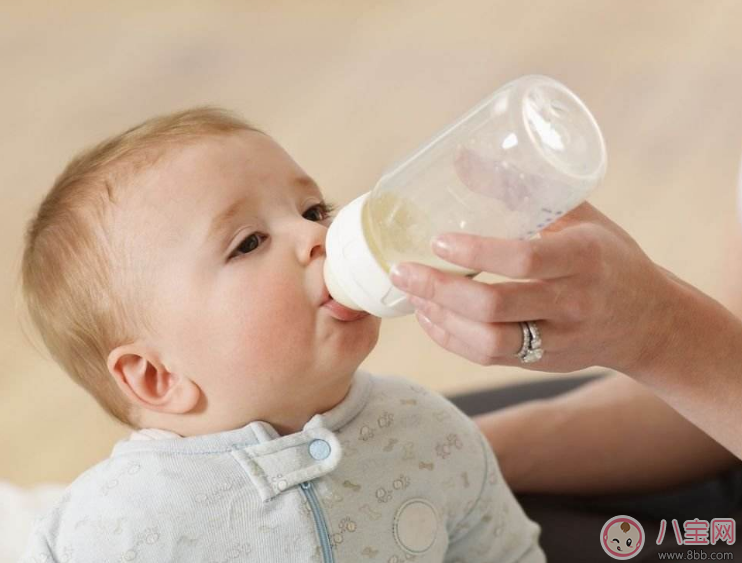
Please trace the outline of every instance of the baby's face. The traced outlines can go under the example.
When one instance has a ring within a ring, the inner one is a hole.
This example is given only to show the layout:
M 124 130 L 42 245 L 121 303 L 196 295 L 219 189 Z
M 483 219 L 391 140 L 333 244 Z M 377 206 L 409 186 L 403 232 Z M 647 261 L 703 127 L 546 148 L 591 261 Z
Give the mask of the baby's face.
M 624 521 L 618 521 L 610 526 L 604 534 L 603 540 L 608 549 L 615 554 L 625 556 L 632 554 L 640 547 L 641 534 L 636 527 Z
M 377 342 L 380 319 L 370 315 L 351 322 L 338 321 L 321 305 L 326 295 L 323 273 L 326 233 L 331 220 L 322 212 L 323 197 L 318 187 L 279 145 L 267 136 L 252 131 L 201 140 L 176 151 L 140 177 L 133 195 L 121 204 L 130 245 L 147 267 L 154 299 L 152 340 L 169 372 L 188 377 L 200 387 L 206 399 L 203 407 L 211 414 L 205 432 L 239 427 L 253 420 L 264 420 L 282 426 L 296 413 L 311 408 L 320 412 L 335 405 L 321 403 L 335 396 Z

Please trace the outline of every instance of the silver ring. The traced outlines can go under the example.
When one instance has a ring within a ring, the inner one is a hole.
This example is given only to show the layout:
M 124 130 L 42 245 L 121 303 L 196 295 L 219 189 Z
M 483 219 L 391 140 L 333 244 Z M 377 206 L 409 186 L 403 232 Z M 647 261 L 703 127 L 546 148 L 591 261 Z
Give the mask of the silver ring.
M 530 346 L 531 338 L 531 333 L 528 326 L 525 322 L 519 322 L 520 326 L 522 330 L 523 337 L 522 338 L 522 346 L 520 350 L 514 355 L 519 358 L 520 358 L 526 354 Z
M 540 332 L 534 320 L 520 323 L 524 335 L 523 346 L 517 355 L 521 362 L 527 364 L 537 362 L 543 357 L 544 353 Z

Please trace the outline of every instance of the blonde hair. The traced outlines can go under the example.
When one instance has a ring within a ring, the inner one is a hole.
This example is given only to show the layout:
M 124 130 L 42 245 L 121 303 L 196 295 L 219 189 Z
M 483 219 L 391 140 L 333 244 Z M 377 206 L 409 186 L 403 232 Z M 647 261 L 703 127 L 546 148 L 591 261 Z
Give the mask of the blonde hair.
M 198 107 L 192 109 L 155 117 L 81 152 L 67 165 L 43 200 L 27 228 L 21 270 L 21 291 L 30 317 L 52 357 L 73 379 L 90 393 L 107 412 L 125 424 L 133 426 L 132 407 L 118 388 L 107 367 L 107 358 L 112 349 L 132 341 L 148 324 L 141 292 L 137 291 L 136 268 L 128 268 L 125 253 L 121 253 L 111 234 L 113 209 L 122 189 L 138 171 L 157 162 L 169 149 L 205 137 L 247 131 L 262 132 L 231 112 L 215 107 Z

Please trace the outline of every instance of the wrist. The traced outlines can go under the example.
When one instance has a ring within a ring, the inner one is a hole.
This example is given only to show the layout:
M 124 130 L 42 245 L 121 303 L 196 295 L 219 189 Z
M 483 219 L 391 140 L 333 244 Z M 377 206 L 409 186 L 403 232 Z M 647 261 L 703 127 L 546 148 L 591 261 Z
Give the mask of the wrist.
M 634 362 L 620 371 L 645 384 L 668 391 L 674 386 L 685 387 L 686 393 L 692 384 L 706 385 L 708 381 L 700 381 L 697 374 L 721 375 L 731 362 L 740 359 L 728 357 L 740 349 L 737 343 L 742 342 L 742 323 L 720 303 L 658 265 L 662 280 L 657 292 L 662 297 L 652 309 L 648 325 L 643 331 L 645 346 L 640 347 Z
M 656 275 L 649 296 L 655 296 L 647 299 L 647 308 L 644 315 L 637 319 L 636 333 L 638 340 L 631 340 L 626 361 L 612 367 L 618 371 L 639 380 L 652 374 L 674 371 L 679 348 L 687 348 L 691 340 L 683 336 L 683 331 L 693 328 L 692 320 L 686 317 L 694 309 L 697 290 L 667 270 L 655 264 Z

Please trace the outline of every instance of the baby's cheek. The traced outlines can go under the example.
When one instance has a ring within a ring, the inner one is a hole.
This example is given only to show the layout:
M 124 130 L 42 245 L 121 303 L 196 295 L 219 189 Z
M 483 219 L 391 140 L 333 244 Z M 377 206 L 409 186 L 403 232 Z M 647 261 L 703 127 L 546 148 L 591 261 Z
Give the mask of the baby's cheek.
M 229 299 L 225 299 L 214 319 L 216 323 L 215 329 L 222 337 L 221 352 L 239 358 L 242 365 L 247 362 L 257 368 L 271 362 L 275 363 L 278 357 L 300 353 L 311 345 L 311 339 L 314 332 L 311 328 L 317 313 L 312 307 L 304 288 L 276 272 L 276 274 L 263 276 L 260 280 L 230 288 Z
M 250 341 L 261 347 L 270 346 L 273 350 L 297 347 L 310 342 L 314 331 L 310 329 L 318 312 L 309 308 L 305 297 L 293 295 L 290 291 L 281 293 L 276 293 L 256 303 L 252 303 L 246 316 L 243 331 L 250 336 Z

